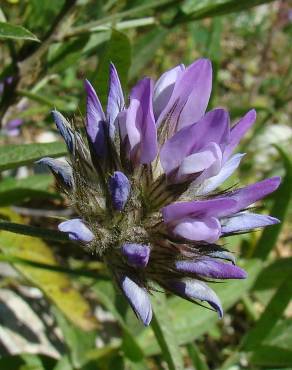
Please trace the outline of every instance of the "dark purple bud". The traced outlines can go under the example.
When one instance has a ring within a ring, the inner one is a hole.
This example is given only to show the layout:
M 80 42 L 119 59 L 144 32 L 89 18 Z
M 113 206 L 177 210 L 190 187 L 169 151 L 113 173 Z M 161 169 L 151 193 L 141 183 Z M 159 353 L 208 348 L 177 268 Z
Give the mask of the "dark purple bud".
M 122 245 L 122 253 L 126 258 L 129 264 L 133 266 L 138 268 L 142 268 L 146 266 L 148 264 L 150 253 L 150 248 L 148 245 L 144 245 L 131 243 L 126 243 Z
M 55 122 L 58 130 L 62 136 L 66 144 L 68 149 L 71 154 L 74 153 L 74 135 L 72 131 L 71 127 L 69 123 L 61 113 L 56 110 L 54 110 L 53 112 L 52 110 L 52 115 Z
M 60 184 L 65 187 L 71 189 L 73 185 L 73 180 L 72 169 L 70 165 L 66 162 L 65 162 L 55 159 L 48 157 L 44 157 L 35 163 L 47 165 L 50 169 Z
M 175 266 L 178 271 L 189 273 L 193 273 L 204 277 L 218 279 L 243 279 L 247 277 L 247 273 L 244 270 L 237 266 L 229 263 L 220 262 L 208 257 L 202 257 L 204 258 L 194 260 L 178 261 L 176 262 Z
M 122 172 L 118 171 L 116 171 L 109 179 L 109 189 L 110 191 L 113 208 L 119 211 L 122 211 L 128 199 L 130 192 L 130 183 L 128 179 Z
M 223 309 L 219 299 L 215 292 L 210 288 L 209 289 L 208 285 L 201 281 L 193 279 L 184 279 L 182 280 L 178 280 L 172 281 L 167 284 L 169 290 L 182 297 L 191 300 L 196 300 L 205 301 L 218 312 L 219 318 L 223 318 Z
M 78 241 L 82 242 L 87 243 L 91 242 L 94 238 L 94 235 L 89 228 L 85 225 L 81 219 L 70 219 L 72 220 L 65 221 L 59 224 L 58 227 L 59 231 L 63 232 L 68 233 L 69 239 L 74 241 Z
M 119 280 L 119 285 L 124 294 L 128 300 L 137 317 L 142 321 L 145 326 L 147 326 L 150 324 L 152 317 L 152 309 L 150 300 L 147 293 L 146 289 L 141 287 L 135 282 L 127 276 L 122 276 Z

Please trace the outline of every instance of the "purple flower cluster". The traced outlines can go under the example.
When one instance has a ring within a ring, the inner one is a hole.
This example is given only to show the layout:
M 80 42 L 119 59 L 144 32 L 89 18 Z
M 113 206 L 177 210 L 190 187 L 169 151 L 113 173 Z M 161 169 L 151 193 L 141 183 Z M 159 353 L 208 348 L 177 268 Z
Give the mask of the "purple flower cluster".
M 47 157 L 40 161 L 50 167 L 59 185 L 68 197 L 78 214 L 78 218 L 65 221 L 59 225 L 59 230 L 68 233 L 70 239 L 80 242 L 83 246 L 103 259 L 137 316 L 146 326 L 151 322 L 152 312 L 149 294 L 158 285 L 165 289 L 193 302 L 207 302 L 221 317 L 223 313 L 219 298 L 206 283 L 219 279 L 241 279 L 246 277 L 246 272 L 236 265 L 234 255 L 217 244 L 220 238 L 274 224 L 280 222 L 271 216 L 256 214 L 250 206 L 278 188 L 281 179 L 274 177 L 246 187 L 218 192 L 218 188 L 237 168 L 244 154 L 233 153 L 240 140 L 256 120 L 255 110 L 248 111 L 232 128 L 228 112 L 220 107 L 206 113 L 212 86 L 212 66 L 208 59 L 199 59 L 189 66 L 180 65 L 166 72 L 155 82 L 149 78 L 141 79 L 131 91 L 127 105 L 115 66 L 110 65 L 109 94 L 105 113 L 92 85 L 86 80 L 87 107 L 85 133 L 71 124 L 57 111 L 52 112 L 55 122 L 67 145 L 70 156 L 69 163 Z

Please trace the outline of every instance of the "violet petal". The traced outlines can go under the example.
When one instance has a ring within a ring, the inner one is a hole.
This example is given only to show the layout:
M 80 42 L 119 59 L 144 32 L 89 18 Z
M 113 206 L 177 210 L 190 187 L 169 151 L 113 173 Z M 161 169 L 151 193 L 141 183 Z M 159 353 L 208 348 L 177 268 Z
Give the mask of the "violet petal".
M 231 176 L 238 167 L 242 158 L 243 158 L 245 154 L 238 153 L 238 154 L 233 155 L 222 167 L 217 175 L 208 178 L 201 183 L 196 191 L 196 195 L 203 195 L 207 194 L 216 189 L 228 178 Z M 193 186 L 198 186 L 198 182 L 196 180 L 193 182 Z
M 65 142 L 70 153 L 73 154 L 75 149 L 75 146 L 74 135 L 72 131 L 71 127 L 69 123 L 61 113 L 56 110 L 53 110 L 52 113 L 53 118 L 56 124 L 58 130 L 62 136 Z
M 170 112 L 172 112 L 168 123 L 171 129 L 178 130 L 199 120 L 203 115 L 207 107 L 211 92 L 212 82 L 212 69 L 211 62 L 207 59 L 202 58 L 196 61 L 185 69 L 176 81 L 172 94 L 167 105 L 160 115 L 158 122 L 158 126 L 160 125 Z
M 87 243 L 91 242 L 94 238 L 94 235 L 89 228 L 85 225 L 81 219 L 72 219 L 63 222 L 58 225 L 58 227 L 59 231 L 63 232 L 68 233 L 69 239 L 74 241 L 78 241 L 82 242 Z
M 177 221 L 183 218 L 188 217 L 200 218 L 207 217 L 220 217 L 229 213 L 236 206 L 236 202 L 234 199 L 224 198 L 218 198 L 214 199 L 198 201 L 182 202 L 173 203 L 163 208 L 162 209 L 162 213 L 164 222 L 168 223 L 173 221 Z
M 199 121 L 179 131 L 163 145 L 160 154 L 161 164 L 167 176 L 179 167 L 184 159 L 192 154 L 203 151 L 211 142 L 215 143 L 223 148 L 229 139 L 229 115 L 224 109 L 216 109 L 209 112 Z
M 128 108 L 124 111 L 122 116 L 119 116 L 119 124 L 125 127 L 121 127 L 122 137 L 125 138 L 125 132 L 127 136 L 129 144 L 129 151 L 128 155 L 134 164 L 147 164 L 155 159 L 157 152 L 157 138 L 156 127 L 153 112 L 152 104 L 153 88 L 153 84 L 152 80 L 148 78 L 144 78 L 138 82 L 136 86 L 132 90 L 130 96 L 130 103 Z
M 280 222 L 278 219 L 267 215 L 261 215 L 248 212 L 240 212 L 229 218 L 222 220 L 222 233 L 224 234 L 238 232 L 251 230 L 277 224 Z
M 209 243 L 213 243 L 218 240 L 221 234 L 221 226 L 219 220 L 214 217 L 208 218 L 186 218 L 179 221 L 172 229 L 173 234 L 177 235 L 186 239 L 193 241 L 205 241 Z
M 120 279 L 119 284 L 124 294 L 128 300 L 137 317 L 142 321 L 145 326 L 147 326 L 150 324 L 152 317 L 152 312 L 151 303 L 146 290 L 140 286 L 127 276 L 124 276 Z
M 205 301 L 218 312 L 219 318 L 223 318 L 223 309 L 219 299 L 215 292 L 210 288 L 209 289 L 208 285 L 201 281 L 193 279 L 185 279 L 173 281 L 168 285 L 169 289 L 175 293 L 183 297 L 192 300 L 196 300 Z
M 155 84 L 154 88 L 153 103 L 154 114 L 156 119 L 158 119 L 161 113 L 168 103 L 174 88 L 175 82 L 185 69 L 185 65 L 181 64 L 169 70 L 162 74 Z
M 228 263 L 217 261 L 214 258 L 203 257 L 195 260 L 177 261 L 175 266 L 178 271 L 189 273 L 193 273 L 207 278 L 222 279 L 245 279 L 247 276 L 246 272 L 238 266 Z
M 226 160 L 239 143 L 241 139 L 254 123 L 256 119 L 256 111 L 253 109 L 246 113 L 235 125 L 231 130 L 230 135 L 230 140 L 224 152 L 224 159 Z
M 281 181 L 281 177 L 273 177 L 256 183 L 234 191 L 229 194 L 228 197 L 236 200 L 236 205 L 232 213 L 236 213 L 268 195 L 276 190 L 279 186 Z
M 61 184 L 67 188 L 72 188 L 73 184 L 73 180 L 72 169 L 70 165 L 66 162 L 56 159 L 48 157 L 44 157 L 35 163 L 47 165 L 58 180 Z
M 85 80 L 85 89 L 87 94 L 86 111 L 86 130 L 89 137 L 94 147 L 96 154 L 101 157 L 105 156 L 107 152 L 106 139 L 106 134 L 107 136 L 105 125 L 106 120 L 101 104 L 95 91 L 93 87 L 88 80 Z
M 110 63 L 109 89 L 106 114 L 109 125 L 109 133 L 111 138 L 115 137 L 114 136 L 115 128 L 115 121 L 119 113 L 124 107 L 125 103 L 124 101 L 124 97 L 121 85 L 117 71 L 113 63 Z

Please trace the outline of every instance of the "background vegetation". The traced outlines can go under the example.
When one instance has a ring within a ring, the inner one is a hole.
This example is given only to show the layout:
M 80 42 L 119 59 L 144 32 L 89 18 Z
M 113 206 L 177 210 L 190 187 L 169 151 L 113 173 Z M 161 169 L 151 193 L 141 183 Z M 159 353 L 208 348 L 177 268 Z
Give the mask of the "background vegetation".
M 106 0 L 1 0 L 0 5 L 0 104 L 1 135 L 0 160 L 0 329 L 0 368 L 4 370 L 141 369 L 275 369 L 292 369 L 292 308 L 289 304 L 292 290 L 291 223 L 292 210 L 290 205 L 292 174 L 291 150 L 292 138 L 291 115 L 292 49 L 292 5 L 290 1 L 239 0 Z M 157 293 L 152 299 L 156 316 L 153 326 L 146 329 L 138 322 L 121 295 L 116 292 L 102 264 L 70 242 L 55 229 L 59 218 L 71 216 L 62 195 L 56 192 L 52 176 L 41 171 L 33 162 L 44 156 L 60 157 L 65 154 L 64 145 L 60 142 L 50 115 L 51 108 L 56 108 L 68 116 L 78 118 L 84 114 L 83 79 L 91 79 L 104 102 L 107 90 L 109 60 L 114 62 L 120 74 L 124 89 L 128 90 L 138 78 L 147 75 L 156 78 L 165 70 L 181 62 L 188 64 L 200 56 L 210 57 L 214 70 L 213 93 L 210 106 L 226 106 L 234 120 L 253 106 L 258 112 L 257 124 L 241 146 L 240 151 L 248 153 L 240 169 L 230 182 L 247 184 L 269 176 L 280 175 L 284 178 L 280 189 L 263 204 L 264 209 L 282 220 L 281 224 L 260 232 L 236 236 L 229 240 L 228 248 L 236 253 L 240 263 L 249 273 L 248 280 L 216 284 L 215 288 L 226 312 L 223 320 L 219 321 L 214 313 L 178 298 Z M 18 133 L 10 122 L 15 119 L 21 119 Z

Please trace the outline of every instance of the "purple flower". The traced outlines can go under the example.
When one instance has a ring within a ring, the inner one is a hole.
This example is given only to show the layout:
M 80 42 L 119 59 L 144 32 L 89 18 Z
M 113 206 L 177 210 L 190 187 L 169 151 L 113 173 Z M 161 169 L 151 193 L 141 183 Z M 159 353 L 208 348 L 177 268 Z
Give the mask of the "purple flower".
M 220 238 L 275 224 L 280 221 L 270 216 L 257 214 L 251 206 L 278 188 L 281 179 L 275 177 L 244 187 L 219 193 L 215 191 L 237 168 L 244 154 L 234 152 L 238 143 L 255 121 L 256 115 L 254 110 L 250 110 L 231 128 L 228 112 L 220 107 L 206 113 L 211 90 L 212 72 L 211 63 L 206 59 L 200 59 L 189 66 L 179 65 L 163 74 L 155 84 L 150 78 L 143 78 L 132 88 L 127 106 L 115 67 L 110 65 L 110 83 L 106 114 L 90 82 L 85 82 L 87 96 L 86 137 L 79 132 L 58 112 L 53 113 L 57 126 L 67 145 L 71 161 L 67 163 L 45 157 L 41 162 L 49 166 L 57 181 L 74 206 L 79 218 L 62 222 L 58 229 L 69 234 L 70 239 L 88 245 L 107 265 L 118 286 L 137 316 L 146 325 L 150 324 L 152 312 L 149 294 L 157 284 L 166 290 L 195 303 L 206 303 L 222 317 L 223 311 L 218 297 L 206 282 L 228 279 L 246 279 L 246 272 L 235 264 L 235 256 L 217 243 Z
M 162 211 L 164 221 L 167 225 L 171 232 L 175 235 L 191 241 L 205 241 L 211 243 L 216 242 L 221 235 L 237 232 L 245 231 L 278 223 L 279 221 L 273 217 L 251 213 L 245 208 L 277 189 L 280 183 L 280 177 L 275 177 L 235 191 L 228 193 L 222 198 L 214 198 L 210 200 L 183 202 L 174 203 L 163 208 Z

